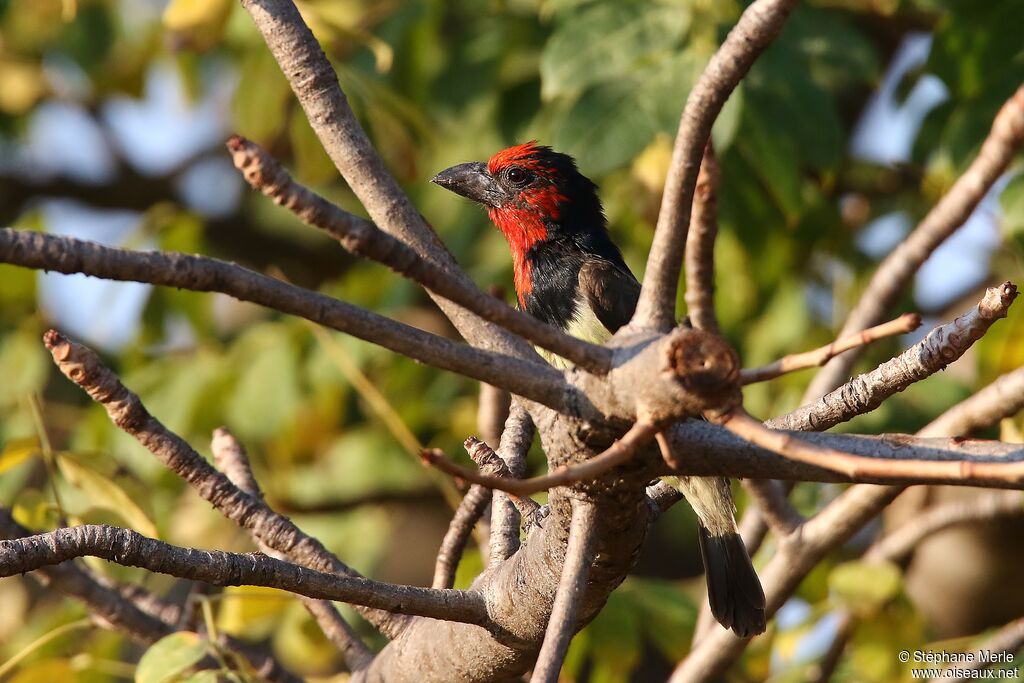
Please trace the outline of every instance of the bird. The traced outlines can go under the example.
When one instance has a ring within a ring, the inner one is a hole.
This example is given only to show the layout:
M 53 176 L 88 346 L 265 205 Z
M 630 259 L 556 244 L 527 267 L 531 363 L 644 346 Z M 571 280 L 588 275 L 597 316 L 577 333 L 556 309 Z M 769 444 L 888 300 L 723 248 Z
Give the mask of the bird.
M 610 235 L 597 185 L 580 172 L 573 157 L 532 141 L 499 151 L 487 160 L 457 164 L 438 173 L 431 182 L 485 207 L 490 220 L 506 238 L 511 252 L 516 299 L 521 310 L 576 337 L 599 345 L 632 319 L 641 288 Z M 744 639 L 763 632 L 766 626 L 764 591 L 737 528 L 729 481 L 725 478 L 668 477 L 664 478 L 685 496 L 698 517 L 700 543 L 712 615 L 721 625 Z M 570 367 L 569 361 L 538 349 L 548 362 L 560 368 Z

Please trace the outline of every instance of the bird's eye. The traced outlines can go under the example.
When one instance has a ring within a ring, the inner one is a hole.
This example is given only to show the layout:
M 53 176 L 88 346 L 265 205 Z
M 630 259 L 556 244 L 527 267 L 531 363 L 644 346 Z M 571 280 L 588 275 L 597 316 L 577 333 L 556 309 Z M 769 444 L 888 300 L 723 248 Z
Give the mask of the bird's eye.
M 529 173 L 525 170 L 519 167 L 514 166 L 507 169 L 506 176 L 509 182 L 518 186 L 523 186 L 529 181 Z

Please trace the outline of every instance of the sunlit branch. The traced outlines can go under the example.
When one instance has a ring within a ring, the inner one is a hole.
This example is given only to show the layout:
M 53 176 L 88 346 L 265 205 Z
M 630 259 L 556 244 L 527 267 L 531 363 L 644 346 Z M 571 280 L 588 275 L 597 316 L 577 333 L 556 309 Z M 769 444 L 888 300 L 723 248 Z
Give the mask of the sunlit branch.
M 625 462 L 641 447 L 652 439 L 658 428 L 654 424 L 640 421 L 634 424 L 628 432 L 605 451 L 590 459 L 578 464 L 565 466 L 546 475 L 525 479 L 511 479 L 504 477 L 489 476 L 460 466 L 450 461 L 438 450 L 424 450 L 423 457 L 425 462 L 453 476 L 493 489 L 506 492 L 518 497 L 523 497 L 555 487 L 595 478 L 614 467 Z
M 933 329 L 923 340 L 874 370 L 859 376 L 814 402 L 782 416 L 769 420 L 766 424 L 773 428 L 800 431 L 821 431 L 878 407 L 885 400 L 915 382 L 922 380 L 944 368 L 957 359 L 999 319 L 1005 317 L 1009 307 L 1017 296 L 1017 287 L 1008 281 L 999 286 L 989 288 L 983 298 L 975 308 L 951 322 Z
M 136 439 L 162 463 L 192 486 L 200 496 L 220 512 L 250 532 L 254 538 L 299 564 L 321 571 L 359 577 L 357 573 L 331 553 L 316 539 L 302 532 L 287 518 L 274 512 L 258 499 L 242 491 L 212 466 L 178 435 L 170 431 L 147 411 L 138 397 L 127 389 L 113 372 L 104 366 L 94 352 L 82 345 L 71 342 L 51 329 L 44 337 L 44 341 L 59 369 L 105 408 L 113 423 Z M 404 618 L 373 611 L 362 610 L 363 615 L 386 634 L 395 634 L 404 623 Z
M 1024 142 L 1024 86 L 1021 86 L 999 111 L 977 156 L 966 171 L 903 242 L 898 245 L 880 264 L 854 308 L 847 317 L 839 336 L 843 337 L 880 322 L 910 282 L 915 273 L 939 245 L 963 225 L 1009 165 Z M 808 397 L 817 397 L 831 390 L 846 378 L 858 357 L 858 351 L 834 358 L 814 379 L 806 392 Z
M 151 571 L 221 586 L 248 585 L 276 588 L 313 598 L 342 601 L 388 611 L 477 624 L 488 623 L 487 609 L 482 596 L 472 592 L 431 589 L 382 583 L 364 578 L 315 571 L 258 553 L 243 554 L 179 547 L 144 536 L 132 530 L 102 525 L 82 525 L 0 542 L 0 576 L 10 576 L 84 556 L 95 556 L 126 566 L 142 567 Z
M 898 318 L 837 340 L 829 344 L 810 351 L 788 355 L 768 365 L 740 370 L 740 378 L 742 385 L 769 380 L 790 372 L 812 367 L 822 366 L 835 356 L 850 350 L 890 336 L 908 333 L 920 327 L 921 319 L 917 313 L 906 313 Z
M 215 291 L 304 318 L 379 345 L 429 365 L 488 382 L 553 407 L 562 406 L 566 386 L 560 373 L 540 361 L 532 362 L 460 344 L 390 319 L 319 293 L 307 290 L 220 260 L 177 253 L 143 252 L 102 246 L 96 243 L 31 231 L 0 228 L 0 262 L 32 268 L 65 273 L 80 273 L 111 280 L 134 281 L 198 291 Z
M 642 290 L 632 325 L 667 330 L 675 323 L 676 294 L 687 236 L 694 191 L 705 146 L 715 120 L 728 98 L 758 57 L 778 35 L 796 0 L 757 0 L 746 9 L 719 49 L 713 56 L 690 93 L 680 121 L 658 218 L 655 235 L 648 259 Z
M 694 192 L 692 216 L 686 238 L 685 253 L 685 271 L 686 283 L 685 300 L 690 321 L 696 328 L 718 334 L 719 330 L 715 311 L 714 294 L 715 289 L 714 248 L 718 229 L 717 208 L 720 171 L 713 144 L 709 138 L 705 148 Z

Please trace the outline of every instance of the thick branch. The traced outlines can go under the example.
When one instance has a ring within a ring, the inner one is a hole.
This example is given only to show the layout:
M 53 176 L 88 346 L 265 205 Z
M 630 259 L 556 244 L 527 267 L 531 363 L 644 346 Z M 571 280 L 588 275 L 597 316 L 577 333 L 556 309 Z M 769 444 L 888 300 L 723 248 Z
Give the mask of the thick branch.
M 531 683 L 557 683 L 567 650 L 577 627 L 577 617 L 590 570 L 595 558 L 595 540 L 597 508 L 592 502 L 574 499 L 567 549 L 555 599 L 543 642 L 531 679 Z
M 905 334 L 917 329 L 921 324 L 921 316 L 915 313 L 906 313 L 896 319 L 837 340 L 829 344 L 810 351 L 788 355 L 768 365 L 741 370 L 740 380 L 743 385 L 769 380 L 790 372 L 807 368 L 821 366 L 837 355 L 880 339 L 899 334 Z
M 240 136 L 233 136 L 227 143 L 235 164 L 250 185 L 294 213 L 304 222 L 327 232 L 351 253 L 377 261 L 435 293 L 574 363 L 580 367 L 599 374 L 606 373 L 610 367 L 612 352 L 608 349 L 587 343 L 555 328 L 524 312 L 512 308 L 502 301 L 469 284 L 466 279 L 453 277 L 450 269 L 420 257 L 412 248 L 363 219 L 348 213 L 295 181 L 273 157 L 257 145 Z
M 365 668 L 372 659 L 373 655 L 331 602 L 303 597 L 303 604 L 317 622 L 324 634 L 341 652 L 350 670 L 355 671 Z M 253 474 L 248 456 L 242 444 L 225 427 L 214 430 L 211 446 L 214 461 L 219 469 L 241 490 L 257 500 L 264 501 L 264 496 Z M 273 557 L 279 554 L 266 544 L 254 537 L 261 552 Z
M 944 368 L 957 359 L 999 319 L 1005 317 L 1009 306 L 1017 296 L 1017 288 L 1007 281 L 998 287 L 989 288 L 984 297 L 975 308 L 948 324 L 935 328 L 920 342 L 907 350 L 899 356 L 856 378 L 816 401 L 766 423 L 769 427 L 801 431 L 821 431 L 874 409 L 892 395 Z
M 939 245 L 963 225 L 996 181 L 1005 171 L 1024 141 L 1024 85 L 1003 106 L 994 120 L 989 134 L 972 164 L 908 237 L 893 250 L 879 266 L 857 304 L 847 317 L 839 336 L 843 337 L 880 322 L 909 283 L 915 273 Z M 859 354 L 855 351 L 833 359 L 815 378 L 808 389 L 807 396 L 817 397 L 837 386 L 849 373 Z
M 217 259 L 176 253 L 142 252 L 107 247 L 77 239 L 2 228 L 0 232 L 0 262 L 63 273 L 79 273 L 112 280 L 135 281 L 198 291 L 215 291 L 301 317 L 374 343 L 424 363 L 497 385 L 552 407 L 564 405 L 565 384 L 559 372 L 539 361 L 531 362 L 467 346 L 395 321 L 319 293 L 310 291 Z
M 695 188 L 692 217 L 686 238 L 685 253 L 685 269 L 686 283 L 685 300 L 690 321 L 696 328 L 717 334 L 719 330 L 714 306 L 714 248 L 718 230 L 717 213 L 717 198 L 720 176 L 720 171 L 712 142 L 709 138 L 706 145 Z
M 871 456 L 862 456 L 814 444 L 801 437 L 769 429 L 759 421 L 739 412 L 724 416 L 723 423 L 726 428 L 750 442 L 779 454 L 785 458 L 820 467 L 844 474 L 850 481 L 887 481 L 919 479 L 925 481 L 958 481 L 966 485 L 973 483 L 1014 488 L 1024 487 L 1024 461 L 1000 462 L 964 460 L 958 461 L 924 460 L 902 458 L 896 459 L 881 459 Z
M 702 156 L 714 122 L 726 101 L 756 59 L 778 35 L 796 0 L 757 0 L 748 7 L 707 66 L 689 95 L 680 122 L 663 196 L 654 239 L 649 256 L 641 294 L 632 325 L 667 330 L 674 324 L 676 293 L 690 218 L 691 205 Z
M 177 547 L 142 535 L 132 530 L 102 525 L 82 525 L 17 539 L 0 541 L 0 576 L 10 576 L 84 556 L 100 557 L 125 566 L 141 567 L 152 571 L 220 586 L 247 585 L 271 587 L 314 598 L 342 601 L 397 613 L 417 615 L 476 624 L 488 624 L 487 606 L 479 594 L 463 591 L 439 590 L 383 583 L 360 577 L 331 574 L 305 568 L 258 553 L 242 554 Z

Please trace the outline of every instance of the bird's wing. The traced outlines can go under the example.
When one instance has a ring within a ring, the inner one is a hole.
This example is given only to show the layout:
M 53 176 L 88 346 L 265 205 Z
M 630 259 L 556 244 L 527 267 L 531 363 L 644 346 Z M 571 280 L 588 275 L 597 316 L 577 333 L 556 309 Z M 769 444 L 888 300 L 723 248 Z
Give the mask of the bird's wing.
M 579 273 L 579 290 L 583 298 L 603 325 L 612 333 L 629 322 L 636 307 L 640 291 L 640 284 L 629 270 L 602 258 L 588 258 L 581 267 Z

